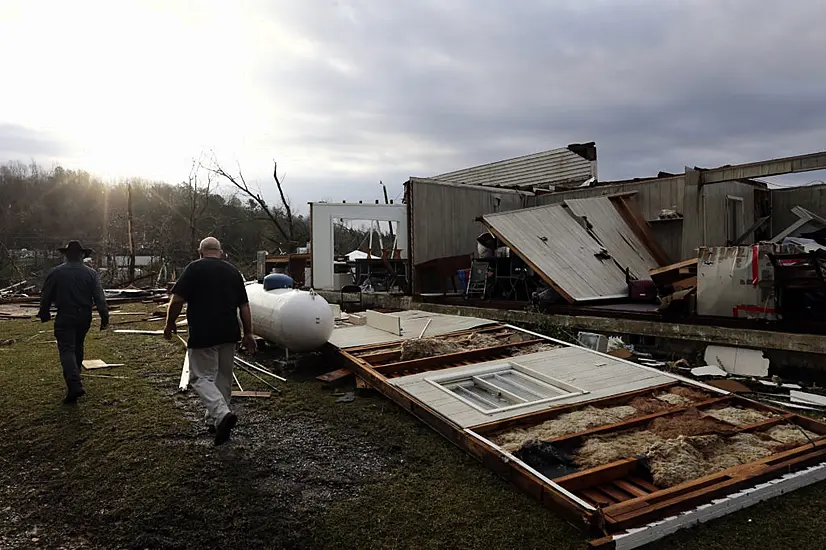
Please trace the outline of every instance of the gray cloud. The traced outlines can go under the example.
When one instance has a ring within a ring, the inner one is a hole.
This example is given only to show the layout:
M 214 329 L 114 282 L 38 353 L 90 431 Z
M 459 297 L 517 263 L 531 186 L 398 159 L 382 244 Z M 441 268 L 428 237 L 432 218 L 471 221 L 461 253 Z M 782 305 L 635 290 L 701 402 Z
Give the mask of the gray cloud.
M 333 2 L 323 5 L 304 2 L 290 10 L 272 9 L 271 14 L 310 40 L 320 55 L 285 69 L 274 63 L 261 83 L 288 84 L 298 110 L 322 116 L 303 127 L 298 140 L 312 150 L 323 150 L 346 161 L 364 160 L 381 179 L 400 182 L 410 175 L 427 175 L 560 146 L 571 142 L 595 140 L 598 144 L 601 180 L 648 176 L 660 170 L 679 171 L 686 165 L 711 166 L 816 151 L 826 141 L 826 73 L 818 69 L 826 38 L 816 23 L 826 17 L 826 4 L 813 0 L 790 3 L 738 0 L 733 1 L 511 2 L 465 0 L 450 2 Z M 373 193 L 371 183 L 345 178 L 342 193 Z M 309 184 L 300 194 L 311 196 L 316 190 L 312 175 L 300 175 Z

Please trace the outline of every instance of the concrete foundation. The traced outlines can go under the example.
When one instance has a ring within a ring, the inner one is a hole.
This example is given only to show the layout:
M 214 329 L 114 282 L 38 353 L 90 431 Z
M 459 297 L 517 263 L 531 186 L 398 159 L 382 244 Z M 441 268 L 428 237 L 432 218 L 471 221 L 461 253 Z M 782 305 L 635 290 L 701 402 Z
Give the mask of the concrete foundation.
M 523 326 L 538 327 L 548 330 L 558 329 L 574 335 L 581 330 L 613 335 L 636 335 L 668 340 L 688 341 L 703 345 L 714 344 L 743 347 L 778 352 L 793 352 L 800 353 L 799 359 L 806 363 L 818 363 L 816 354 L 826 354 L 826 335 L 802 334 L 766 330 L 746 329 L 645 320 L 577 315 L 547 314 L 524 311 L 495 309 L 414 302 L 411 296 L 395 296 L 384 293 L 363 293 L 362 298 L 363 308 L 384 309 L 416 309 L 437 313 L 484 318 Z M 319 291 L 321 295 L 331 303 L 340 303 L 341 293 Z M 782 355 L 772 352 L 772 361 L 778 361 Z M 347 300 L 356 300 L 358 295 L 345 295 Z

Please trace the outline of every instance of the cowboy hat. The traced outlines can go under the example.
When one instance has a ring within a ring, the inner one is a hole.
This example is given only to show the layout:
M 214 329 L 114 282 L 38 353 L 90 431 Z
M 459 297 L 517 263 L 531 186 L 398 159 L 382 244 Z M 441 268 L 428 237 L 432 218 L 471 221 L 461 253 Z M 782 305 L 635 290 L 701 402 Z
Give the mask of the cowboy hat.
M 62 253 L 66 254 L 68 252 L 82 252 L 85 256 L 89 256 L 93 251 L 92 249 L 83 247 L 79 241 L 75 240 L 72 240 L 67 243 L 67 246 L 57 249 Z

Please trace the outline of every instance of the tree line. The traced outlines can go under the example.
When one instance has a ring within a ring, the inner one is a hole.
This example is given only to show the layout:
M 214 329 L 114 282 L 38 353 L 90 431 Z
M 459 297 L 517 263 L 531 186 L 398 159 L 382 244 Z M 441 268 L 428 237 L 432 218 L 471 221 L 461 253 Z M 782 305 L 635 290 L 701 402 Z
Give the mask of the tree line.
M 47 267 L 60 261 L 59 255 L 49 254 L 72 238 L 95 250 L 94 262 L 102 266 L 105 260 L 133 256 L 154 256 L 167 267 L 168 278 L 196 257 L 198 241 L 208 234 L 220 240 L 230 260 L 252 277 L 257 250 L 266 250 L 272 253 L 290 253 L 309 242 L 310 223 L 306 216 L 294 213 L 274 169 L 281 205 L 270 205 L 263 199 L 260 189 L 247 183 L 241 174 L 229 174 L 214 162 L 206 166 L 196 160 L 188 177 L 178 184 L 132 179 L 114 183 L 105 182 L 86 171 L 65 169 L 61 167 L 45 168 L 34 163 L 9 162 L 0 166 L 0 288 L 24 277 L 41 276 Z M 337 253 L 349 252 L 364 237 L 365 231 L 340 225 L 336 229 Z M 21 256 L 22 250 L 48 260 L 26 272 Z

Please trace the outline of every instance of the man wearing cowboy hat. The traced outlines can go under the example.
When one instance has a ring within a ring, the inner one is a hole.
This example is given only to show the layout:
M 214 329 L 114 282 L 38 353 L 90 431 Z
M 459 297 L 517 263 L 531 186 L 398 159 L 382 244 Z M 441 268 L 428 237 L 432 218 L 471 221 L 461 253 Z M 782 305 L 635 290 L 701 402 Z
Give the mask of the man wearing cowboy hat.
M 80 375 L 82 364 L 85 337 L 91 325 L 93 305 L 97 307 L 101 320 L 101 330 L 105 329 L 109 322 L 109 314 L 104 294 L 97 271 L 85 265 L 83 260 L 91 254 L 93 250 L 83 247 L 79 241 L 73 240 L 58 250 L 66 256 L 66 262 L 54 268 L 48 273 L 42 292 L 38 317 L 43 323 L 50 320 L 50 308 L 53 303 L 57 305 L 57 313 L 54 325 L 54 333 L 57 340 L 60 360 L 67 389 L 67 394 L 64 400 L 64 404 L 72 404 L 85 394 Z

